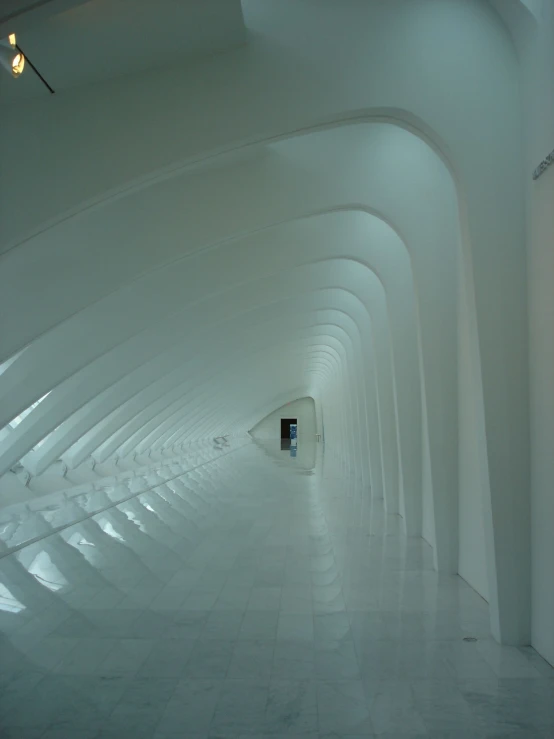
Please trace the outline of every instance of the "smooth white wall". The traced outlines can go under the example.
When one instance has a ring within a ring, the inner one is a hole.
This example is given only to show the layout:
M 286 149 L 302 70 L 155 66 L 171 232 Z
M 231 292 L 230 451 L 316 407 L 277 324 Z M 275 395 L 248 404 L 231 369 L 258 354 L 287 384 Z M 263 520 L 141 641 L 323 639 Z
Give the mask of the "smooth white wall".
M 458 501 L 459 535 L 458 572 L 484 599 L 489 600 L 487 557 L 485 542 L 484 509 L 486 481 L 486 471 L 483 467 L 479 444 L 479 431 L 476 413 L 476 389 L 471 369 L 471 352 L 467 308 L 464 297 L 464 292 L 460 286 L 459 294 L 460 308 L 458 315 L 458 395 L 459 401 L 458 424 Z
M 428 421 L 426 409 L 424 403 L 422 417 L 422 494 L 423 498 L 422 531 L 422 536 L 431 546 L 435 547 L 435 528 L 431 466 L 428 433 Z
M 530 390 L 531 487 L 532 613 L 532 645 L 554 666 L 554 424 L 554 234 L 554 164 L 534 182 L 530 174 L 554 147 L 554 4 L 549 0 L 541 3 L 537 0 L 533 5 L 539 20 L 534 31 L 521 49 L 524 106 L 525 112 L 526 168 L 524 173 L 527 190 L 527 239 L 530 344 L 529 352 Z
M 316 428 L 316 421 L 315 404 L 313 398 L 309 397 L 304 397 L 289 403 L 283 406 L 270 414 L 256 425 L 250 432 L 254 438 L 261 439 L 280 439 L 280 422 L 281 418 L 298 418 L 298 437 L 306 439 L 315 440 Z

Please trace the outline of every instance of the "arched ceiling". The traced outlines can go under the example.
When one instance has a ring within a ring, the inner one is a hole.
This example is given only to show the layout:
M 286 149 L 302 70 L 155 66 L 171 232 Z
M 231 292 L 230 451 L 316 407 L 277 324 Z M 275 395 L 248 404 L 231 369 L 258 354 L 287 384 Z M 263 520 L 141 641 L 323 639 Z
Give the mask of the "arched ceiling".
M 220 156 L 159 178 L 48 227 L 5 255 L 1 294 L 7 320 L 4 327 L 4 359 L 21 352 L 2 374 L 2 425 L 47 393 L 47 397 L 11 432 L 0 455 L 0 466 L 4 471 L 20 460 L 37 475 L 61 456 L 74 467 L 92 454 L 98 459 L 171 445 L 194 436 L 246 430 L 276 397 L 286 397 L 295 389 L 318 398 L 340 375 L 374 361 L 368 353 L 375 350 L 383 379 L 391 372 L 387 347 L 391 340 L 417 364 L 415 344 L 407 348 L 406 330 L 415 338 L 413 315 L 416 296 L 411 250 L 434 251 L 456 231 L 456 201 L 449 173 L 433 151 L 418 137 L 391 124 L 366 122 L 319 130 L 259 147 L 239 157 Z M 393 165 L 395 160 L 413 163 L 408 176 Z M 353 389 L 349 403 L 361 402 Z M 31 272 L 36 280 L 21 279 Z
M 281 401 L 306 395 L 344 405 L 353 416 L 356 453 L 362 461 L 364 444 L 392 450 L 379 475 L 394 480 L 399 462 L 391 448 L 401 442 L 406 473 L 419 477 L 423 369 L 438 380 L 430 385 L 448 393 L 428 344 L 430 335 L 451 336 L 455 319 L 456 263 L 460 242 L 460 185 L 453 170 L 454 144 L 437 145 L 450 123 L 439 121 L 429 99 L 420 107 L 400 70 L 375 68 L 386 35 L 407 41 L 406 53 L 432 39 L 433 48 L 419 72 L 439 96 L 445 81 L 435 73 L 430 57 L 457 53 L 438 42 L 438 29 L 456 20 L 459 33 L 478 34 L 473 43 L 492 43 L 499 55 L 498 68 L 508 56 L 487 4 L 476 2 L 469 9 L 453 1 L 448 13 L 435 5 L 430 29 L 423 24 L 432 3 L 400 8 L 374 3 L 357 8 L 372 39 L 358 35 L 348 14 L 336 14 L 336 3 L 320 3 L 315 17 L 309 5 L 286 0 L 255 2 L 225 3 L 225 15 L 217 16 L 218 2 L 181 4 L 174 24 L 202 25 L 203 36 L 182 43 L 183 59 L 168 64 L 162 76 L 148 71 L 151 35 L 171 12 L 170 3 L 142 4 L 136 33 L 125 40 L 120 71 L 135 74 L 107 81 L 108 69 L 85 52 L 92 36 L 100 42 L 107 4 L 94 0 L 64 10 L 31 28 L 21 14 L 21 37 L 59 80 L 59 97 L 22 100 L 7 116 L 7 131 L 15 136 L 5 152 L 6 167 L 26 182 L 25 204 L 5 179 L 1 182 L 10 217 L 2 220 L 0 290 L 2 325 L 0 392 L 0 474 L 20 463 L 33 474 L 42 474 L 61 457 L 72 469 L 93 459 L 102 462 L 139 452 L 172 450 L 187 441 L 227 433 L 244 433 Z M 353 43 L 336 68 L 327 66 L 334 22 L 349 28 Z M 68 71 L 58 66 L 66 45 L 82 44 L 82 59 Z M 105 29 L 108 39 L 128 11 L 126 0 L 119 0 Z M 184 56 L 238 45 L 247 38 L 247 46 L 193 62 Z M 326 90 L 312 76 L 309 59 L 317 59 L 331 86 Z M 351 77 L 357 49 L 365 55 L 365 79 Z M 302 89 L 313 89 L 313 106 L 291 84 L 297 69 Z M 32 130 L 30 112 L 39 105 L 44 125 Z M 296 68 L 274 64 L 288 47 Z M 302 33 L 315 24 L 311 46 L 302 47 Z M 41 400 L 14 429 L 8 422 Z M 26 157 L 12 157 L 25 134 Z M 176 32 L 168 31 L 166 53 L 171 56 Z M 379 427 L 368 428 L 367 413 L 379 418 Z M 166 130 L 172 116 L 186 128 Z M 454 83 L 464 100 L 462 71 Z M 279 89 L 286 90 L 287 104 L 278 105 Z M 275 73 L 269 88 L 261 70 Z M 487 72 L 493 79 L 501 74 L 495 66 Z M 102 130 L 109 110 L 110 130 Z M 56 129 L 64 118 L 72 125 Z
M 23 47 L 59 90 L 50 96 L 27 71 L 22 79 L 0 78 L 2 136 L 0 140 L 0 497 L 21 476 L 34 492 L 46 489 L 45 477 L 54 474 L 56 490 L 92 475 L 114 476 L 149 460 L 162 461 L 223 434 L 244 439 L 256 422 L 291 399 L 311 396 L 329 448 L 339 450 L 343 468 L 403 515 L 407 534 L 421 535 L 424 516 L 431 515 L 437 566 L 445 572 L 457 572 L 460 370 L 470 391 L 466 421 L 480 444 L 478 461 L 486 520 L 493 618 L 505 639 L 525 638 L 523 604 L 528 602 L 528 542 L 520 535 L 527 481 L 526 317 L 522 108 L 514 28 L 541 3 L 476 0 L 215 0 L 204 1 L 54 0 L 44 3 L 10 0 L 6 14 Z M 121 25 L 132 10 L 134 23 Z

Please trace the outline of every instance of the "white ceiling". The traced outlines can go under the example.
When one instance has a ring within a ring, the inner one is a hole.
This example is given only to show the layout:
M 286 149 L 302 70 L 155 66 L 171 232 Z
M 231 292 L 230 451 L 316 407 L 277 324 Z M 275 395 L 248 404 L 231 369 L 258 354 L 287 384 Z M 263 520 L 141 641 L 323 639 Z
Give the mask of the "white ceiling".
M 0 37 L 3 38 L 12 31 L 21 32 L 35 25 L 41 20 L 83 3 L 88 0 L 3 0 L 0 9 Z
M 153 68 L 159 68 L 178 59 L 192 58 L 229 49 L 245 42 L 246 36 L 240 0 L 95 0 L 82 3 L 76 1 L 73 6 L 44 18 L 45 6 L 41 5 L 35 24 L 30 11 L 26 14 L 23 30 L 19 31 L 16 17 L 13 30 L 18 32 L 18 42 L 25 53 L 56 92 L 69 88 L 88 84 Z M 0 80 L 0 94 L 4 97 L 22 97 L 49 94 L 29 68 L 19 80 L 13 80 L 4 74 Z M 54 9 L 61 9 L 58 3 L 46 3 Z

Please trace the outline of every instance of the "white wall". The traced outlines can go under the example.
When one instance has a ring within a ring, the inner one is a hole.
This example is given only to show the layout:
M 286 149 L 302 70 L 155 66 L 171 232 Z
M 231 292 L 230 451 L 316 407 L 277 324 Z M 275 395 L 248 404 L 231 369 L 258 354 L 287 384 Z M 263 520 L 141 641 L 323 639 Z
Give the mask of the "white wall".
M 305 397 L 288 403 L 270 414 L 259 422 L 250 432 L 254 438 L 261 439 L 280 439 L 280 422 L 281 418 L 298 418 L 298 439 L 315 440 L 316 430 L 316 421 L 315 404 L 313 398 L 309 397 Z
M 467 306 L 465 306 L 464 291 L 460 285 L 459 293 L 461 310 L 458 315 L 458 396 L 459 400 L 458 431 L 458 487 L 459 549 L 458 572 L 484 599 L 489 600 L 488 573 L 488 557 L 485 544 L 484 507 L 487 482 L 486 473 L 482 463 L 482 448 L 476 411 L 477 406 L 476 395 L 477 391 L 471 369 L 471 355 Z
M 422 528 L 422 536 L 431 546 L 435 547 L 435 526 L 433 500 L 433 494 L 429 444 L 428 439 L 428 421 L 425 406 L 422 415 L 422 438 L 423 442 L 422 451 L 422 485 L 423 505 Z
M 527 231 L 530 349 L 530 395 L 532 578 L 532 645 L 554 666 L 554 288 L 554 164 L 535 181 L 531 180 L 531 174 L 541 161 L 554 147 L 554 4 L 549 0 L 537 1 L 532 6 L 539 20 L 532 35 L 526 38 L 520 49 L 522 61 L 523 101 L 526 114 L 526 165 L 524 174 L 527 190 Z

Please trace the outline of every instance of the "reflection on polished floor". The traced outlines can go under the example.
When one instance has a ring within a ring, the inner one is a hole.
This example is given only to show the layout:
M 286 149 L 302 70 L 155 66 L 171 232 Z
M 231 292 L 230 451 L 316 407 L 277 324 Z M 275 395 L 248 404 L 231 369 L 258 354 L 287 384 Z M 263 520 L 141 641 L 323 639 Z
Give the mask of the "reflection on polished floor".
M 432 549 L 422 540 L 403 537 L 399 517 L 389 515 L 321 452 L 321 446 L 299 449 L 296 459 L 282 454 L 277 444 L 249 445 L 0 558 L 1 737 L 66 739 L 141 737 L 203 739 L 210 737 L 362 737 L 468 739 L 502 737 L 543 739 L 554 736 L 554 671 L 530 649 L 501 648 L 490 639 L 487 604 L 459 577 L 439 576 L 432 568 Z

